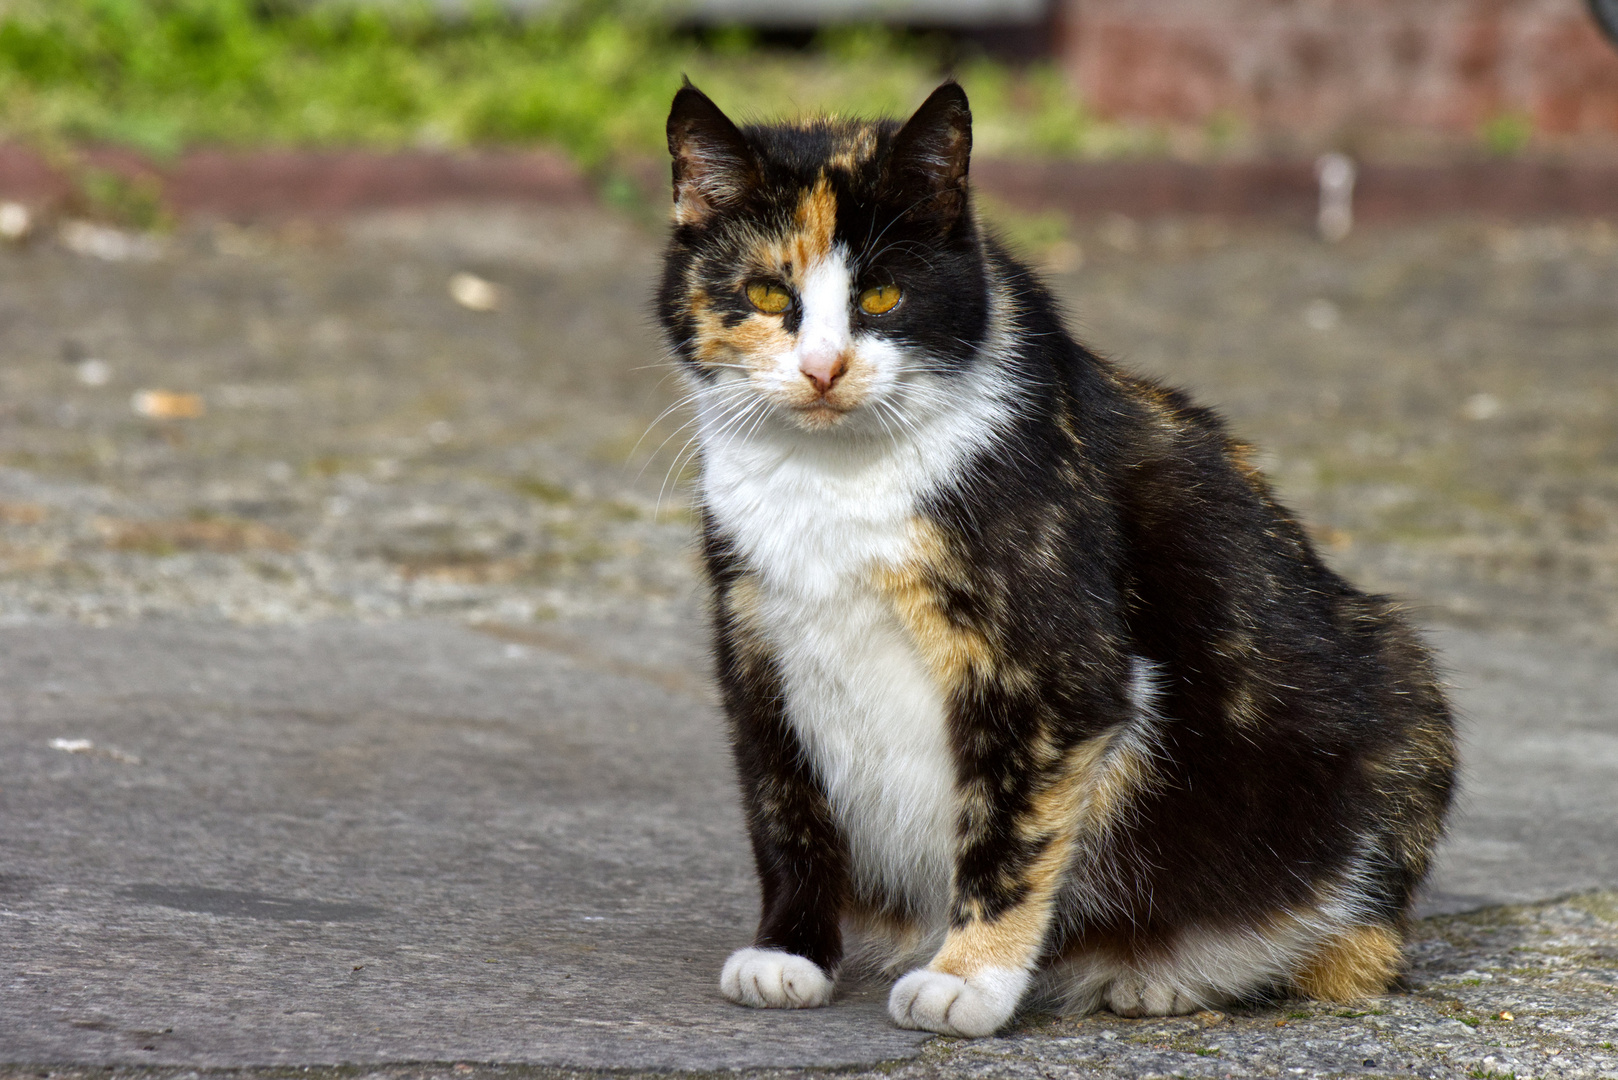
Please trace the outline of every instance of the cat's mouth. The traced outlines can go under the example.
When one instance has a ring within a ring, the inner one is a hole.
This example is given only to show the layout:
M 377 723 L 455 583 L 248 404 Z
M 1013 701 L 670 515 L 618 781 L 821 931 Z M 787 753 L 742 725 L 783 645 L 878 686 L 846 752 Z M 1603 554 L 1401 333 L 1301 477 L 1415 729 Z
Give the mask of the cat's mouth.
M 854 406 L 837 405 L 825 398 L 813 402 L 792 406 L 792 413 L 798 425 L 806 430 L 826 430 L 841 423 Z

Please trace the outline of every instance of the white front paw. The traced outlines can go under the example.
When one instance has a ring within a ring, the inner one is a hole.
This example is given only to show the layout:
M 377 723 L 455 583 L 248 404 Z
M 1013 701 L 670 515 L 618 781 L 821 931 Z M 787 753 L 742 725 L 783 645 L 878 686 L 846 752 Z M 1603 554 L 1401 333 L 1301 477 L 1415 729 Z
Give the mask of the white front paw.
M 910 972 L 896 983 L 890 995 L 889 1013 L 898 1026 L 966 1037 L 981 1037 L 993 1034 L 1009 1021 L 1030 981 L 1029 973 L 1018 969 L 986 968 L 968 979 L 925 968 Z
M 814 1008 L 830 1003 L 835 985 L 822 969 L 807 958 L 778 949 L 744 948 L 732 953 L 722 969 L 720 988 L 725 997 L 734 1003 L 763 1008 Z

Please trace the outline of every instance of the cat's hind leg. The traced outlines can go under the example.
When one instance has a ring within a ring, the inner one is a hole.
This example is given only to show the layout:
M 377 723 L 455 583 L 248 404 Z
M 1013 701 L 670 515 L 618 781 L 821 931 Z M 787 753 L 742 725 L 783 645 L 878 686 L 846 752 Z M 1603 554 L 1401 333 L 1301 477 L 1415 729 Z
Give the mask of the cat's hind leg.
M 1326 939 L 1304 962 L 1293 977 L 1292 984 L 1302 995 L 1324 1001 L 1346 1002 L 1387 992 L 1399 972 L 1402 961 L 1400 936 L 1393 927 L 1384 925 L 1361 925 L 1348 927 Z
M 1045 994 L 1062 1014 L 1082 1015 L 1103 1006 L 1122 1017 L 1179 1015 L 1230 1004 L 1284 988 L 1318 1000 L 1346 1002 L 1387 992 L 1401 964 L 1400 936 L 1394 927 L 1382 924 L 1338 924 L 1325 933 L 1301 918 L 1284 918 L 1266 927 L 1187 932 L 1163 954 L 1126 959 L 1103 950 L 1088 950 L 1063 956 L 1044 976 Z
M 1171 963 L 1132 964 L 1094 951 L 1063 957 L 1042 976 L 1042 997 L 1058 1015 L 1085 1016 L 1104 1007 L 1122 1017 L 1181 1015 L 1209 1007 L 1217 996 L 1191 976 Z
M 1198 1011 L 1208 1006 L 1208 1001 L 1188 985 L 1172 979 L 1136 971 L 1126 971 L 1115 978 L 1106 991 L 1107 1006 L 1112 1012 L 1121 1017 L 1165 1016 L 1182 1015 Z

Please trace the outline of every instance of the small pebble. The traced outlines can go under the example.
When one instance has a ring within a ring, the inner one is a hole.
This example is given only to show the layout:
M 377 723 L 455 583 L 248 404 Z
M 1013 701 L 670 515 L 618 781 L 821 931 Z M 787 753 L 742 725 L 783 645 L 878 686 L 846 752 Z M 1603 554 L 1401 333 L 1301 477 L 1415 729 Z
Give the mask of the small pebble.
M 1467 399 L 1462 408 L 1462 415 L 1469 420 L 1479 422 L 1488 420 L 1498 415 L 1502 409 L 1502 403 L 1493 395 L 1486 393 L 1478 393 Z
M 89 358 L 79 362 L 75 367 L 75 373 L 79 382 L 86 386 L 93 387 L 100 387 L 105 385 L 110 381 L 112 374 L 112 369 L 106 361 L 98 358 Z
M 448 291 L 455 302 L 470 310 L 481 312 L 492 312 L 500 306 L 500 290 L 494 283 L 470 273 L 462 272 L 451 277 L 448 284 Z
M 1315 331 L 1322 332 L 1330 331 L 1338 326 L 1341 320 L 1341 312 L 1338 306 L 1328 299 L 1318 298 L 1309 302 L 1304 309 L 1303 318 L 1307 326 Z
M 198 394 L 152 389 L 138 391 L 131 397 L 131 407 L 136 414 L 154 419 L 189 419 L 201 417 L 206 412 L 204 399 Z
M 27 206 L 13 201 L 0 202 L 0 239 L 13 242 L 19 241 L 26 237 L 32 227 L 32 218 Z

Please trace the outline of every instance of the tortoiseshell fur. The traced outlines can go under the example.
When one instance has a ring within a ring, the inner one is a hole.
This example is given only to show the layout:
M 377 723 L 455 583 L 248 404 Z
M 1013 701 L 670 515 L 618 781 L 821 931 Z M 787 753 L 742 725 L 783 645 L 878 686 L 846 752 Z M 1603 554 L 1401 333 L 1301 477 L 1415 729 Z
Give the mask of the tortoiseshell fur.
M 1327 568 L 1218 417 L 1175 391 L 1122 371 L 1071 340 L 1045 288 L 978 227 L 967 184 L 971 121 L 963 91 L 943 85 L 908 123 L 831 121 L 737 128 L 693 86 L 679 91 L 669 121 L 677 206 L 658 310 L 698 407 L 704 557 L 712 584 L 717 666 L 764 903 L 754 944 L 727 963 L 721 986 L 732 1000 L 760 1006 L 824 1005 L 855 950 L 919 966 L 895 985 L 889 1007 L 897 1023 L 956 1034 L 989 1035 L 1035 995 L 1071 1012 L 1107 1007 L 1123 1015 L 1179 1013 L 1280 990 L 1336 1000 L 1383 992 L 1397 975 L 1405 917 L 1441 830 L 1455 769 L 1452 721 L 1428 654 L 1388 600 L 1358 592 Z M 747 285 L 763 279 L 790 293 L 792 307 L 772 315 L 749 303 Z M 875 317 L 860 309 L 863 288 L 900 285 L 901 304 Z

